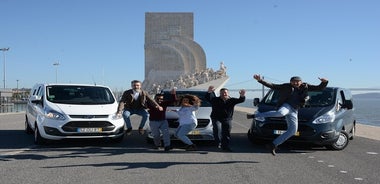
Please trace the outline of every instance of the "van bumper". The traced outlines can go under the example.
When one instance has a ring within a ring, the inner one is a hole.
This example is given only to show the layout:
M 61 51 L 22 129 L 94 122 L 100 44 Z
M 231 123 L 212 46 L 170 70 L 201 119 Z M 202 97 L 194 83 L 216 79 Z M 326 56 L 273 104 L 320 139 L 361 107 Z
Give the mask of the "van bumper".
M 288 141 L 295 142 L 299 142 L 310 143 L 320 145 L 330 145 L 334 143 L 338 140 L 339 136 L 339 132 L 333 127 L 331 123 L 322 124 L 314 125 L 316 124 L 308 125 L 312 123 L 303 123 L 299 125 L 298 134 L 291 137 Z M 277 123 L 265 122 L 260 124 L 253 121 L 252 125 L 248 133 L 255 139 L 263 140 L 267 140 L 269 141 L 273 140 L 279 136 L 275 134 L 276 130 L 286 130 L 286 125 Z

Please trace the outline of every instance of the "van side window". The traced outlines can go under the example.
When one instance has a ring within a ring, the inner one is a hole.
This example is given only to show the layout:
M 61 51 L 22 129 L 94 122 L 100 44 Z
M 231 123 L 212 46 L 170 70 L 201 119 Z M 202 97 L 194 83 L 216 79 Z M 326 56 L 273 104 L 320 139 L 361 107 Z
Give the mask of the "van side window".
M 353 108 L 353 104 L 352 97 L 351 93 L 347 90 L 342 89 L 341 91 L 340 89 L 340 94 L 342 97 L 342 108 L 352 109 Z
M 38 86 L 38 87 L 33 94 L 34 95 L 38 95 L 40 91 L 41 87 L 42 86 Z
M 37 95 L 41 97 L 43 96 L 43 92 L 42 87 L 41 85 L 38 89 Z
M 38 89 L 34 89 L 32 93 L 32 95 L 35 95 L 37 90 Z

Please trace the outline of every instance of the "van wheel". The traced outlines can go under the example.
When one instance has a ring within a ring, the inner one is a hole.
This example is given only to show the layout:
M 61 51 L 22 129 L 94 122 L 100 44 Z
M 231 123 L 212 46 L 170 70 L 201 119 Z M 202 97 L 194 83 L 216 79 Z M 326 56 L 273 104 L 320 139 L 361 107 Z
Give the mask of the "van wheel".
M 349 140 L 353 140 L 355 136 L 356 132 L 356 126 L 354 123 L 354 125 L 350 132 L 350 136 Z
M 249 140 L 252 144 L 260 144 L 258 145 L 265 143 L 263 141 L 254 137 L 253 132 L 252 134 L 250 130 L 248 130 L 247 136 Z
M 117 143 L 121 143 L 124 139 L 124 134 L 116 138 L 114 138 L 113 137 L 112 142 Z
M 46 143 L 46 139 L 41 136 L 37 125 L 35 125 L 34 136 L 34 140 L 35 144 L 40 145 L 42 145 Z
M 329 148 L 327 149 L 336 150 L 342 150 L 347 146 L 349 141 L 349 137 L 347 133 L 343 130 L 342 130 L 339 135 L 339 137 L 335 143 L 331 145 L 325 147 Z
M 28 122 L 28 120 L 26 116 L 25 123 L 25 132 L 28 134 L 32 134 L 33 132 L 33 130 L 30 126 Z

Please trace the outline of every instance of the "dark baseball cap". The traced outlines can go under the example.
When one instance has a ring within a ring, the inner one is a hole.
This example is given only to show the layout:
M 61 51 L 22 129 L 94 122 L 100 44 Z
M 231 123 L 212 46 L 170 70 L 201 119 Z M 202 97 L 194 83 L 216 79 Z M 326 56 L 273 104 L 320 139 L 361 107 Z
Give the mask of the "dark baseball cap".
M 297 76 L 292 76 L 294 77 L 291 77 L 290 81 L 302 81 L 301 77 Z

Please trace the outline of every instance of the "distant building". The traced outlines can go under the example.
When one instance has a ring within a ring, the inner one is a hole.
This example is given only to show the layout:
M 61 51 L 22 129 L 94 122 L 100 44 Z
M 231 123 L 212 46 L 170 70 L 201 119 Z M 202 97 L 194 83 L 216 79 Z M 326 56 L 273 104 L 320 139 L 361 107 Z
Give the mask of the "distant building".
M 4 89 L 0 89 L 0 104 L 4 104 L 10 102 L 12 98 L 13 94 L 13 91 L 10 89 L 6 89 L 2 88 Z

